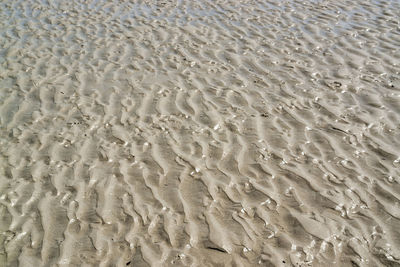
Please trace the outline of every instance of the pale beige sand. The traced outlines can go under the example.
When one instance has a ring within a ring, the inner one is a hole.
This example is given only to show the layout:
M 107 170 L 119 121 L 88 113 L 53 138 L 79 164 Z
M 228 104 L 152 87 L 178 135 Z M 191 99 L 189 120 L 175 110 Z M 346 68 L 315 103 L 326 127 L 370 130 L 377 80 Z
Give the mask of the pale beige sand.
M 188 1 L 19 1 L 3 0 L 0 6 L 0 266 L 400 266 L 400 61 L 400 1 L 250 1 Z

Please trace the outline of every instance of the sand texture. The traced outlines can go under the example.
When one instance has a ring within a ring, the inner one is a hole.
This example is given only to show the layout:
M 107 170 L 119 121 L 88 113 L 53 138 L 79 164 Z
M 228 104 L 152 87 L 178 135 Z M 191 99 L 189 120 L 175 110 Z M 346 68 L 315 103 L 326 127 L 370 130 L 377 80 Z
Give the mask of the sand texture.
M 108 1 L 98 0 L 2 0 L 0 4 L 0 266 L 61 266 L 297 266 L 400 266 L 400 1 L 356 0 L 283 1 L 223 0 Z

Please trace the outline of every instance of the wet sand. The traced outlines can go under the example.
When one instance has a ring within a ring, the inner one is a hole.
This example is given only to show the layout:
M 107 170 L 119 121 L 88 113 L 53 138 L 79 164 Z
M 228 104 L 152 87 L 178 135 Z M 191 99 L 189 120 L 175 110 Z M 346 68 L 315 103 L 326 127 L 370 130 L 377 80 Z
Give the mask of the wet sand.
M 0 266 L 400 266 L 400 1 L 251 1 L 206 1 L 11 1 L 0 1 Z

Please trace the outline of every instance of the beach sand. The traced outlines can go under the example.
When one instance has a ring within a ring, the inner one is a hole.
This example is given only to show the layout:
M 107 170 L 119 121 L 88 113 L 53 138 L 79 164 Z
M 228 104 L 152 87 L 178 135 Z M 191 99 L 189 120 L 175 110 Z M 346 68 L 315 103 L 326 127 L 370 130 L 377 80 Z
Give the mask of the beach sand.
M 396 266 L 400 264 L 400 2 L 368 0 L 306 1 L 201 0 L 131 1 L 17 1 L 5 0 L 0 2 L 0 266 Z

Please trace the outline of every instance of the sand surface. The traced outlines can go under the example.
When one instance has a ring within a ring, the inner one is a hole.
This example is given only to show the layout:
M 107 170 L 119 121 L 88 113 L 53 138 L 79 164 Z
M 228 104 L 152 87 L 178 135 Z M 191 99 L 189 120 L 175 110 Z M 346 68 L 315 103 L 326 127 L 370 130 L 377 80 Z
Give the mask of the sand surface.
M 18 1 L 5 0 L 0 2 L 0 266 L 400 266 L 400 1 L 348 1 L 266 1 L 238 0 L 94 1 L 62 0 Z

